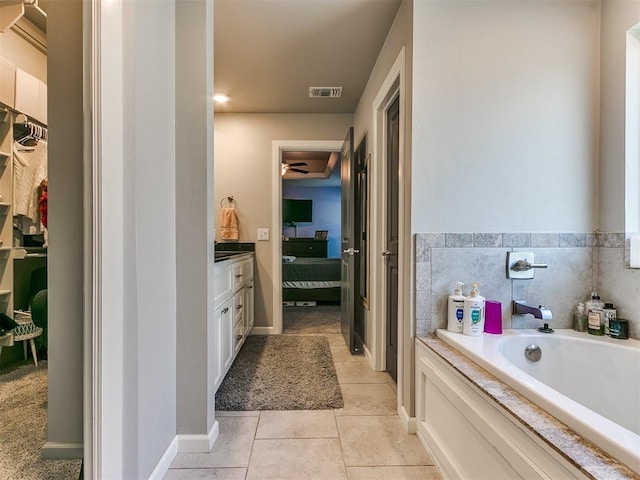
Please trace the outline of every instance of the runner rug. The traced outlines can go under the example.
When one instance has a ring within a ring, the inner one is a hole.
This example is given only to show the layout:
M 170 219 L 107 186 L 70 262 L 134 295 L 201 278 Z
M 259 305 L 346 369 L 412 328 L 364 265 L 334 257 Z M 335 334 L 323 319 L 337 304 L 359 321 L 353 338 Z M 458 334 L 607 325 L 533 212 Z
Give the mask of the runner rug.
M 327 338 L 323 336 L 272 335 L 268 336 L 249 336 L 246 341 L 216 394 L 216 410 L 231 411 L 276 410 L 311 410 L 343 408 L 343 400 Z

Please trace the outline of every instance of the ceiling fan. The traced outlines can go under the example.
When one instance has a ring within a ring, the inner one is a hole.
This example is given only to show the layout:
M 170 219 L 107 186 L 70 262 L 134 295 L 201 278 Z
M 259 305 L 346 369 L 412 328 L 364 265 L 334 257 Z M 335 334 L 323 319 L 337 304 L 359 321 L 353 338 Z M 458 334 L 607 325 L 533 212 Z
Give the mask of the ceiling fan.
M 288 171 L 305 174 L 305 175 L 309 173 L 309 171 L 307 170 L 302 169 L 298 168 L 294 168 L 297 167 L 307 166 L 309 165 L 305 162 L 301 162 L 289 163 L 283 162 L 282 165 L 282 175 L 283 175 Z

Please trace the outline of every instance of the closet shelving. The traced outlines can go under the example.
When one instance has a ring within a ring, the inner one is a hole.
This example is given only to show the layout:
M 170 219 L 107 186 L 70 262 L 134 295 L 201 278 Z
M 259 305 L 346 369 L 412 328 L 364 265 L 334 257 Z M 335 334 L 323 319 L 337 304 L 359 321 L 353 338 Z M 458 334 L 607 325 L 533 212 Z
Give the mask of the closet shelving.
M 0 311 L 11 315 L 13 311 L 13 284 L 14 268 L 12 256 L 13 236 L 13 217 L 12 213 L 13 183 L 13 160 L 12 156 L 13 136 L 13 121 L 14 113 L 3 107 L 0 111 L 0 194 L 4 200 L 0 204 L 0 306 Z

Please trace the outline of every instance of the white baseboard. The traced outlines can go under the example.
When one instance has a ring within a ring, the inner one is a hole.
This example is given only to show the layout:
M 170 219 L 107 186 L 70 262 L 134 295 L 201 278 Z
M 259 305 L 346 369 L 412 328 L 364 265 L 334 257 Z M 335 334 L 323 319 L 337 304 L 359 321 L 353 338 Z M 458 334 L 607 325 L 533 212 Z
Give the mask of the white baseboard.
M 214 424 L 208 434 L 185 434 L 177 435 L 178 443 L 178 453 L 203 453 L 210 452 L 219 434 L 219 423 L 214 420 Z
M 408 434 L 416 434 L 417 428 L 416 418 L 409 415 L 404 406 L 401 406 L 399 412 L 399 416 Z
M 252 330 L 251 335 L 273 335 L 277 334 L 277 333 L 274 327 L 264 327 L 254 326 Z
M 375 370 L 375 362 L 373 357 L 370 351 L 366 345 L 363 345 L 364 354 L 367 361 L 370 367 L 374 370 Z
M 163 479 L 167 472 L 173 460 L 178 452 L 178 437 L 176 434 L 164 453 L 151 474 L 149 478 L 151 480 L 159 480 Z
M 46 442 L 43 447 L 41 454 L 43 459 L 72 459 L 83 458 L 83 444 L 81 443 Z

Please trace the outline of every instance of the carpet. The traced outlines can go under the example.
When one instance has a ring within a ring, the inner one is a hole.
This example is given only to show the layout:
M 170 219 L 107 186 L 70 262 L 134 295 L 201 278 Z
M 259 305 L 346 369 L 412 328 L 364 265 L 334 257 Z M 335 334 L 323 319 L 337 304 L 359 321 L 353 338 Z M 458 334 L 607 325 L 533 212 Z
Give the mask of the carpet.
M 341 333 L 341 305 L 319 305 L 314 307 L 283 307 L 283 333 L 288 334 L 337 334 Z
M 41 449 L 46 440 L 47 424 L 47 362 L 42 360 L 37 368 L 31 363 L 8 369 L 0 374 L 0 480 L 62 480 L 78 478 L 81 460 L 41 460 Z
M 319 336 L 276 335 L 278 336 L 249 336 L 244 344 L 216 394 L 216 410 L 231 411 L 276 410 L 310 410 L 343 408 L 343 400 L 327 338 Z

